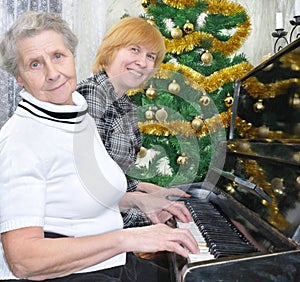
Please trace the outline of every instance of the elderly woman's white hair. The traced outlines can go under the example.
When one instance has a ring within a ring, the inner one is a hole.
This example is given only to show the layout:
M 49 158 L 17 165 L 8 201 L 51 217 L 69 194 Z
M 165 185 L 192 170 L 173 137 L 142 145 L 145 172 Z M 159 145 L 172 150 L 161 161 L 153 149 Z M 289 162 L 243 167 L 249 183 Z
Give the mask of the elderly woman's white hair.
M 78 42 L 76 35 L 72 32 L 67 23 L 58 14 L 54 13 L 50 13 L 29 11 L 22 14 L 5 34 L 3 38 L 0 43 L 0 66 L 2 69 L 15 76 L 18 74 L 18 57 L 17 42 L 24 38 L 31 37 L 35 35 L 44 30 L 53 30 L 62 35 L 67 46 L 73 54 L 75 56 L 76 49 Z

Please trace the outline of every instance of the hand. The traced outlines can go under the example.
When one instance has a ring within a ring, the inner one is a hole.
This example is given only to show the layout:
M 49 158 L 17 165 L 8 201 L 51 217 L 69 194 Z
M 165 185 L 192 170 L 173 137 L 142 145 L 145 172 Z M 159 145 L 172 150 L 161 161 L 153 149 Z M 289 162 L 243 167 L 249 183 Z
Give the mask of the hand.
M 164 224 L 150 225 L 152 226 L 125 229 L 124 232 L 131 233 L 133 237 L 128 239 L 128 244 L 133 244 L 129 246 L 128 245 L 128 249 L 134 252 L 145 252 L 143 253 L 165 251 L 173 252 L 186 258 L 187 258 L 189 253 L 199 254 L 199 249 L 197 243 L 192 235 L 189 230 L 185 229 L 180 229 L 172 228 Z
M 182 190 L 177 188 L 166 188 L 156 185 L 152 183 L 142 182 L 140 182 L 137 187 L 137 191 L 139 191 L 149 193 L 154 193 L 158 195 L 166 198 L 168 196 L 172 196 L 185 197 L 185 198 L 192 197 L 189 194 Z
M 160 223 L 164 223 L 171 219 L 174 216 L 178 219 L 183 222 L 189 222 L 193 220 L 190 213 L 183 202 L 179 201 L 170 201 L 165 198 L 165 193 L 158 192 L 149 194 L 145 193 L 134 192 L 140 194 L 136 194 L 137 200 L 137 205 L 149 218 L 154 224 Z M 169 190 L 164 188 L 163 188 L 163 190 Z

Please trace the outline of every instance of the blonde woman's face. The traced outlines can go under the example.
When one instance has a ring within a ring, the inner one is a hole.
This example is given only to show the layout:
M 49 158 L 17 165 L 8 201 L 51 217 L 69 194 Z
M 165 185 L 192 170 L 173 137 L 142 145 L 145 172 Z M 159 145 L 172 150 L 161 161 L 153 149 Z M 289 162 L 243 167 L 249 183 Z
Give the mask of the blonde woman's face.
M 120 48 L 116 53 L 112 62 L 106 69 L 107 74 L 109 77 L 114 87 L 116 92 L 121 95 L 129 89 L 138 87 L 150 77 L 153 73 L 157 54 L 144 46 L 138 45 L 131 45 L 129 46 Z
M 64 105 L 72 104 L 72 94 L 76 89 L 76 76 L 74 56 L 65 44 L 64 40 L 62 35 L 52 30 L 45 30 L 33 37 L 21 39 L 17 45 L 19 55 L 18 66 L 19 75 L 15 76 L 19 85 L 23 87 L 31 94 L 40 101 Z

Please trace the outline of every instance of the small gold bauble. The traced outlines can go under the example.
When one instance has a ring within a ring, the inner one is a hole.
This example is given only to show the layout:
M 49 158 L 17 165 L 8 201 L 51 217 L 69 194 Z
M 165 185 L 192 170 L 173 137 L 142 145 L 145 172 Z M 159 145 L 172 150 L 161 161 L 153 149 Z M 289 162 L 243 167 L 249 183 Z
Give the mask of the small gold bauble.
M 292 108 L 296 109 L 300 108 L 300 98 L 298 93 L 296 93 L 289 99 L 289 103 Z
M 198 116 L 196 117 L 195 117 L 191 123 L 192 128 L 197 131 L 201 129 L 203 127 L 204 123 L 204 121 Z
M 300 176 L 297 176 L 296 180 L 295 180 L 297 187 L 300 187 Z
M 284 189 L 286 188 L 283 185 L 283 179 L 281 178 L 276 177 L 271 180 L 271 189 L 277 193 L 280 194 L 282 194 Z
M 233 105 L 234 99 L 229 93 L 228 93 L 226 98 L 224 100 L 225 106 L 229 108 L 230 107 Z
M 259 99 L 253 106 L 253 110 L 257 113 L 258 113 L 262 112 L 265 108 L 263 104 L 263 100 L 261 99 Z
M 147 149 L 146 148 L 142 146 L 140 149 L 140 150 L 137 155 L 138 158 L 142 158 L 146 156 L 147 152 Z
M 152 120 L 154 118 L 155 114 L 150 107 L 145 113 L 145 118 L 148 120 Z
M 181 29 L 177 26 L 177 27 L 172 29 L 171 31 L 171 35 L 173 39 L 178 39 L 182 38 L 183 33 Z
M 176 81 L 177 80 L 173 80 L 169 85 L 168 87 L 168 91 L 173 94 L 175 94 L 179 93 L 181 89 L 180 86 Z
M 259 127 L 258 130 L 258 137 L 263 138 L 268 138 L 269 134 L 269 127 L 265 126 L 267 125 L 263 125 Z
M 149 99 L 153 99 L 157 97 L 157 90 L 150 85 L 150 86 L 146 91 L 146 95 Z
M 147 9 L 148 8 L 150 4 L 150 0 L 142 0 L 141 3 L 142 7 L 145 9 Z
M 250 144 L 251 143 L 245 142 L 238 142 L 237 149 L 240 151 L 245 152 L 249 151 L 251 147 Z
M 295 153 L 294 153 L 292 157 L 295 162 L 300 163 L 300 151 L 299 151 Z
M 210 104 L 210 97 L 207 95 L 205 94 L 201 96 L 199 100 L 199 102 L 202 104 L 200 105 L 207 106 Z
M 181 153 L 183 154 L 177 158 L 177 164 L 181 165 L 185 165 L 188 164 L 188 158 L 185 153 Z
M 165 122 L 167 119 L 168 115 L 167 111 L 163 108 L 162 108 L 158 110 L 157 110 L 155 114 L 155 118 L 160 122 Z
M 211 64 L 212 60 L 213 62 L 213 57 L 211 53 L 207 50 L 200 56 L 202 57 L 200 57 L 202 62 L 205 64 Z
M 188 21 L 187 20 L 183 27 L 184 32 L 188 34 L 192 33 L 194 30 L 194 25 Z

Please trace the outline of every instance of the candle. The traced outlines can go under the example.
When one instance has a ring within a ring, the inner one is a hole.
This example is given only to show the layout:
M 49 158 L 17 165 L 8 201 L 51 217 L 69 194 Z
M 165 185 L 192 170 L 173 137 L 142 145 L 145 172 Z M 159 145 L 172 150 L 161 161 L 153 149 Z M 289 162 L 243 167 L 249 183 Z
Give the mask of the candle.
M 300 16 L 300 0 L 295 0 L 295 16 Z
M 283 29 L 283 21 L 282 14 L 281 12 L 277 12 L 276 15 L 276 29 Z

